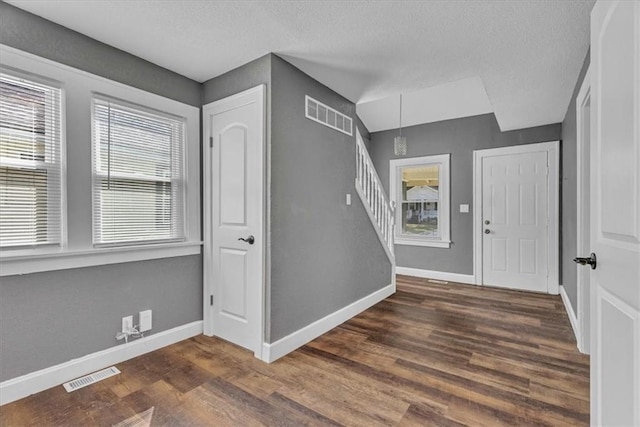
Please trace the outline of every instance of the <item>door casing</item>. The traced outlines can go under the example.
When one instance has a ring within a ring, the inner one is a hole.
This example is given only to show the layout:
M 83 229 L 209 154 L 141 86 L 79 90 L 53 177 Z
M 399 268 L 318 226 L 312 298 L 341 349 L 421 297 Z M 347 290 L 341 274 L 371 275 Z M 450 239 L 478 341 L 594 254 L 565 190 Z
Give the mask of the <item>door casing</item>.
M 548 214 L 549 222 L 547 231 L 548 235 L 548 247 L 547 251 L 548 261 L 548 279 L 547 293 L 552 294 L 559 294 L 559 163 L 559 141 L 546 142 L 479 150 L 474 150 L 473 157 L 473 224 L 474 266 L 474 283 L 479 286 L 483 285 L 483 280 L 482 215 L 482 159 L 485 157 L 546 151 L 548 160 Z
M 209 118 L 213 109 L 220 104 L 232 102 L 237 99 L 253 93 L 259 97 L 261 108 L 260 120 L 259 124 L 261 139 L 259 146 L 261 150 L 260 157 L 261 158 L 259 176 L 262 176 L 262 191 L 259 196 L 259 204 L 262 208 L 260 225 L 254 233 L 256 241 L 253 249 L 259 251 L 262 262 L 260 271 L 261 283 L 260 301 L 258 314 L 260 334 L 255 345 L 255 357 L 264 360 L 263 351 L 265 340 L 265 318 L 267 265 L 266 258 L 268 244 L 266 237 L 265 227 L 267 216 L 266 193 L 267 189 L 266 162 L 267 145 L 266 128 L 266 86 L 263 84 L 205 105 L 202 110 L 203 146 L 203 227 L 203 334 L 209 336 L 213 335 L 212 325 L 213 317 L 210 297 L 213 293 L 212 277 L 214 277 L 212 269 L 212 252 L 213 248 L 212 235 L 212 208 L 214 201 L 212 197 L 212 162 L 211 129 Z
M 587 105 L 590 105 L 591 93 L 591 75 L 589 66 L 586 73 L 581 87 L 576 99 L 576 131 L 577 185 L 576 199 L 577 211 L 576 255 L 581 257 L 591 252 L 590 237 L 590 199 L 586 196 L 590 195 L 589 169 L 590 161 L 590 138 L 591 132 L 590 119 L 585 116 Z M 590 271 L 576 263 L 577 293 L 577 325 L 576 338 L 579 351 L 586 354 L 590 354 L 590 306 L 589 302 L 590 288 Z

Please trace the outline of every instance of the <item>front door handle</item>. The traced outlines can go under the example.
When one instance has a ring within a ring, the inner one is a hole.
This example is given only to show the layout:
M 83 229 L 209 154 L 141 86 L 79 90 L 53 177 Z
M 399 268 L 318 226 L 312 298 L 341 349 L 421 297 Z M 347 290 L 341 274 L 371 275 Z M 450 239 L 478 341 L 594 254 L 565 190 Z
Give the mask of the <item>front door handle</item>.
M 484 232 L 486 234 L 490 234 L 490 230 L 489 229 L 485 229 Z
M 246 238 L 238 238 L 240 239 L 237 239 L 245 242 L 251 245 L 253 245 L 255 241 L 255 239 L 253 235 L 251 235 Z
M 597 258 L 595 253 L 590 253 L 590 257 L 586 258 L 582 257 L 577 257 L 572 260 L 575 262 L 581 265 L 590 265 L 591 269 L 595 270 L 597 266 Z

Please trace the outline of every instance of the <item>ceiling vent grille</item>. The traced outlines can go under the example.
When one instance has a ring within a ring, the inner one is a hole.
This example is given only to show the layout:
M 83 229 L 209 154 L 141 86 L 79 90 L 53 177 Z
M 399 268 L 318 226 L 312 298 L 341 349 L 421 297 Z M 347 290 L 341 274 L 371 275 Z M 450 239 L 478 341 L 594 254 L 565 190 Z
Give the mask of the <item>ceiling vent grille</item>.
M 116 375 L 121 372 L 115 367 L 110 367 L 105 369 L 85 376 L 71 381 L 63 384 L 63 385 L 67 392 L 71 392 L 95 383 L 105 379 Z
M 326 105 L 306 95 L 306 117 L 309 119 L 325 125 L 353 137 L 352 123 L 352 119 L 349 117 Z

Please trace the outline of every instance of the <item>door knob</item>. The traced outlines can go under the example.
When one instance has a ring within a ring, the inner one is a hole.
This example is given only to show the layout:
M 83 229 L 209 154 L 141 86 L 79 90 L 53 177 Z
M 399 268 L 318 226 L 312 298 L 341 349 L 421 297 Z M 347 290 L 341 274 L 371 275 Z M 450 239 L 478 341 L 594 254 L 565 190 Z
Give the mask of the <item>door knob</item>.
M 251 235 L 246 238 L 238 238 L 240 239 L 237 239 L 245 242 L 251 245 L 253 245 L 255 241 L 255 239 L 253 235 Z
M 586 258 L 582 257 L 577 257 L 573 259 L 574 262 L 581 265 L 590 265 L 591 269 L 595 270 L 597 266 L 597 258 L 595 253 L 590 253 L 590 257 Z
M 489 220 L 485 220 L 484 222 L 487 226 L 488 224 L 489 226 L 490 222 Z
M 489 229 L 485 229 L 484 232 L 486 234 L 490 234 L 490 230 Z

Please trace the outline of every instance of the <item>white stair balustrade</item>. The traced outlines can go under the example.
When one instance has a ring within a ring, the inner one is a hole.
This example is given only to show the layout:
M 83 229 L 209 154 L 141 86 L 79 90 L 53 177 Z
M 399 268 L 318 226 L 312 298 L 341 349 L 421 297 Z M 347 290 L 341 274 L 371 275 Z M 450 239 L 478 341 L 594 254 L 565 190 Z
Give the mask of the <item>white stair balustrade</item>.
M 358 193 L 372 222 L 380 240 L 391 262 L 395 264 L 394 249 L 394 212 L 395 208 L 392 202 L 389 201 L 360 133 L 356 130 L 356 173 L 355 186 Z

